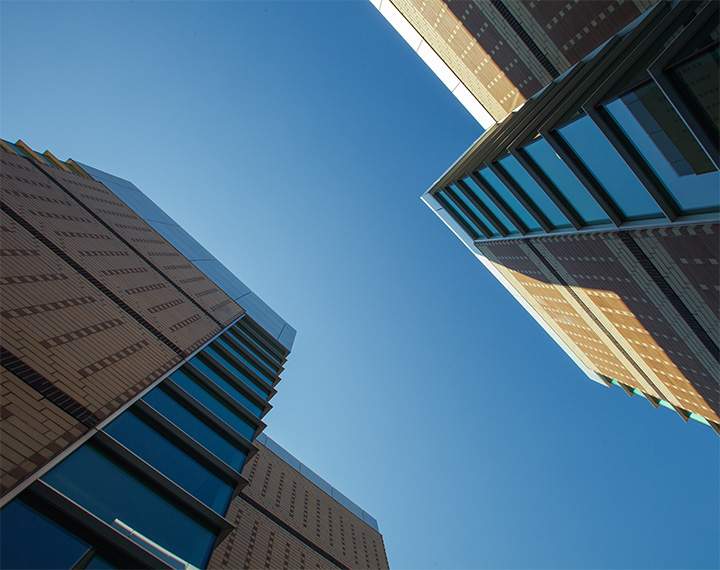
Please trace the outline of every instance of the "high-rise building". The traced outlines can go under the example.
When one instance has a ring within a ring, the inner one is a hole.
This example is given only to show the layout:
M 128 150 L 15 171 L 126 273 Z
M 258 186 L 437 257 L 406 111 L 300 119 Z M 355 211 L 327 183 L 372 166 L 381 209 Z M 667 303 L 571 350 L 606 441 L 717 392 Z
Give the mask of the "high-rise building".
M 529 100 L 525 104 L 485 133 L 424 194 L 423 199 L 592 379 L 647 398 L 655 407 L 662 405 L 706 424 L 720 434 L 720 302 L 720 177 L 718 173 L 719 94 L 717 2 L 660 2 Z
M 381 13 L 437 75 L 484 128 L 488 128 L 503 118 L 655 4 L 659 0 L 371 0 Z
M 61 162 L 48 151 L 40 155 L 23 143 L 0 142 L 2 213 L 0 232 L 2 306 L 0 310 L 2 395 L 0 567 L 7 568 L 230 568 L 266 566 L 267 560 L 280 567 L 388 568 L 383 545 L 375 520 L 260 433 L 296 331 L 130 182 L 71 160 Z

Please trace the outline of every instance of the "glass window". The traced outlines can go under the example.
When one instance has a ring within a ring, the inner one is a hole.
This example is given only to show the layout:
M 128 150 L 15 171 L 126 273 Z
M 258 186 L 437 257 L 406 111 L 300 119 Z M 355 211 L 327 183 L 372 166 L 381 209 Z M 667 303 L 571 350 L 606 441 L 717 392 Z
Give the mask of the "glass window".
M 459 218 L 466 223 L 475 235 L 469 235 L 473 239 L 484 238 L 484 234 L 480 230 L 452 201 L 443 189 L 436 194 L 443 198 L 445 202 L 446 208 L 451 210 L 449 213 L 455 218 Z
M 516 182 L 529 198 L 547 218 L 553 227 L 558 228 L 571 227 L 568 221 L 544 191 L 534 180 L 530 175 L 520 164 L 514 156 L 509 155 L 499 160 L 500 164 Z
M 16 499 L 7 505 L 0 513 L 0 568 L 9 569 L 28 569 L 71 568 L 89 549 L 90 545 L 83 541 L 20 500 Z M 28 543 L 32 538 L 32 548 Z
M 216 537 L 215 533 L 197 522 L 190 516 L 176 507 L 110 458 L 90 444 L 85 444 L 42 478 L 45 482 L 110 525 L 117 519 L 183 559 L 198 567 L 204 567 Z
M 720 176 L 698 145 L 678 115 L 671 109 L 658 109 L 656 105 L 648 107 L 643 102 L 654 103 L 657 98 L 652 95 L 657 94 L 662 95 L 654 84 L 606 104 L 605 108 L 639 153 L 661 180 L 683 210 L 693 210 L 717 207 L 720 203 Z M 653 110 L 665 112 L 661 119 L 665 124 L 664 131 L 652 115 Z M 683 141 L 682 150 L 673 144 L 672 138 Z M 675 118 L 673 124 L 668 120 Z
M 239 416 L 182 370 L 178 370 L 171 375 L 170 379 L 213 413 L 247 439 L 251 441 L 254 437 L 256 429 Z
M 189 361 L 194 366 L 212 381 L 220 387 L 257 417 L 261 417 L 262 413 L 262 409 L 241 392 L 221 375 L 212 367 L 200 358 L 196 356 Z
M 462 203 L 466 205 L 475 216 L 486 226 L 490 233 L 494 236 L 499 236 L 499 233 L 491 223 L 468 199 L 456 186 L 452 185 L 451 187 L 453 191 Z
M 214 341 L 222 346 L 249 368 L 259 375 L 260 377 L 271 385 L 273 384 L 274 378 L 254 364 L 237 350 L 232 345 L 222 338 L 219 338 Z M 204 349 L 225 365 L 226 361 L 228 366 L 232 366 L 231 370 L 237 370 L 232 363 L 213 347 L 211 346 Z M 261 395 L 264 399 L 268 399 L 269 395 L 268 386 L 262 386 L 252 388 Z M 248 378 L 249 383 L 253 381 Z
M 251 338 L 245 336 L 234 329 L 230 329 L 228 332 L 234 337 L 234 339 L 247 349 L 254 353 L 259 358 L 263 360 L 273 369 L 277 366 L 281 366 L 281 360 L 266 350 Z
M 500 210 L 488 197 L 483 190 L 478 187 L 473 180 L 469 178 L 462 179 L 473 192 L 477 199 L 490 211 L 498 218 L 508 231 L 510 235 L 518 235 L 519 232 L 506 216 Z
M 606 190 L 610 197 L 615 201 L 626 217 L 658 217 L 662 215 L 659 207 L 617 152 L 590 118 L 586 115 L 561 128 L 558 132 Z
M 220 515 L 224 514 L 233 492 L 232 487 L 220 479 L 188 454 L 132 413 L 124 413 L 103 430 L 142 459 Z
M 583 185 L 544 139 L 540 138 L 524 148 L 527 153 L 542 170 L 587 223 L 598 222 L 610 222 L 609 218 Z
M 486 167 L 477 172 L 490 186 L 527 227 L 529 231 L 541 231 L 541 228 L 537 222 L 497 177 L 490 169 Z
M 247 455 L 235 446 L 171 396 L 160 389 L 154 389 L 142 399 L 148 404 L 183 431 L 189 435 L 214 455 L 238 471 L 242 469 Z

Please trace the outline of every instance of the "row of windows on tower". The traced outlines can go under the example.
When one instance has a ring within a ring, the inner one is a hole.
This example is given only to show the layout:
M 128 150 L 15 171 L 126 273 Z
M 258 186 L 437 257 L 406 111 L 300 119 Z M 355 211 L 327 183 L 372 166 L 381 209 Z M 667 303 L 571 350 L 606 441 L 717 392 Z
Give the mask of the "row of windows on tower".
M 41 477 L 42 484 L 63 495 L 120 533 L 151 546 L 151 552 L 172 567 L 205 566 L 224 524 L 223 517 L 241 479 L 239 474 L 252 447 L 251 442 L 265 425 L 259 420 L 268 408 L 282 360 L 261 344 L 240 320 L 138 401 L 48 473 Z M 93 543 L 92 532 L 74 526 L 57 507 L 40 500 L 30 491 L 9 503 L 2 513 L 0 568 L 109 568 L 138 566 L 120 551 Z M 27 549 L 23 536 L 34 536 L 34 549 Z
M 639 220 L 675 220 L 682 216 L 716 213 L 720 210 L 720 176 L 716 167 L 655 82 L 646 83 L 599 106 L 592 115 L 581 113 L 570 122 L 497 159 L 487 163 L 436 192 L 434 196 L 473 240 L 492 239 L 593 227 L 613 227 Z M 687 87 L 686 92 L 712 135 L 718 132 L 718 104 L 708 106 L 692 79 L 699 73 L 713 78 L 718 76 L 718 47 L 701 52 L 672 71 L 678 83 Z

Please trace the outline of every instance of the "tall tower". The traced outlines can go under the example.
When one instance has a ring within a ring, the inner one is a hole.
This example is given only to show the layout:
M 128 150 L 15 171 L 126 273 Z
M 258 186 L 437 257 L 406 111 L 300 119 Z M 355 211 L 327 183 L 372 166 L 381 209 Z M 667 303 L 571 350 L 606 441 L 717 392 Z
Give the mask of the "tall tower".
M 720 176 L 718 172 L 719 95 L 718 50 L 718 4 L 714 2 L 662 2 L 641 16 L 487 132 L 461 156 L 422 198 L 593 380 L 648 399 L 654 405 L 674 409 L 684 420 L 695 419 L 720 432 L 720 273 Z
M 292 515 L 262 504 L 268 482 L 254 477 L 258 459 L 285 452 L 277 444 L 257 443 L 296 331 L 130 182 L 71 160 L 61 162 L 48 151 L 40 155 L 23 143 L 0 142 L 2 194 L 1 272 L 2 472 L 0 567 L 7 568 L 206 568 L 235 568 L 236 559 L 283 559 L 297 568 L 322 559 L 324 567 L 351 568 L 355 559 L 331 555 L 332 562 L 318 554 L 320 540 L 305 535 Z M 344 497 L 316 489 L 313 496 L 376 547 L 379 556 L 356 566 L 388 568 L 376 521 Z M 317 487 L 300 468 L 284 476 L 306 490 Z M 252 541 L 239 548 L 245 535 L 252 535 Z M 283 489 L 275 490 L 278 502 L 283 500 Z M 317 526 L 326 534 L 325 519 Z M 249 507 L 254 515 L 240 516 Z

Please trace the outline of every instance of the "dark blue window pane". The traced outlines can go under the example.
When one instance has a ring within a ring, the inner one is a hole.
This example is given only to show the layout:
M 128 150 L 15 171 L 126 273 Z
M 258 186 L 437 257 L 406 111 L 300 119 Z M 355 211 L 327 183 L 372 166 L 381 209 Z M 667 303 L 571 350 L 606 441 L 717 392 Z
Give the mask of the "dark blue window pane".
M 523 206 L 518 201 L 493 172 L 486 167 L 478 172 L 481 176 L 495 191 L 499 196 L 527 227 L 531 231 L 538 231 L 542 229 L 537 222 Z
M 543 190 L 520 164 L 515 157 L 510 155 L 498 161 L 525 193 L 529 198 L 542 212 L 548 219 L 554 228 L 571 227 L 568 221 Z
M 203 567 L 215 540 L 215 534 L 175 507 L 101 452 L 86 444 L 80 448 L 41 479 L 109 524 L 118 519 L 156 543 L 197 567 Z
M 247 455 L 240 450 L 209 426 L 202 420 L 166 393 L 159 389 L 155 389 L 144 397 L 144 401 L 220 459 L 238 471 L 242 469 Z
M 221 480 L 198 462 L 143 421 L 131 413 L 124 413 L 103 430 L 138 456 L 220 515 L 224 515 L 233 491 L 232 487 Z
M 235 430 L 250 441 L 253 439 L 256 429 L 241 418 L 233 411 L 215 397 L 182 370 L 178 370 L 170 376 L 170 379 Z
M 602 133 L 589 117 L 586 115 L 558 130 L 559 133 L 602 185 L 626 216 L 630 217 L 641 216 L 661 216 L 661 210 L 629 168 Z
M 455 193 L 461 201 L 463 203 L 473 212 L 482 223 L 486 225 L 486 226 L 493 236 L 501 235 L 499 233 L 486 217 L 478 210 L 472 204 L 462 192 L 458 188 L 453 185 L 452 188 Z
M 248 398 L 234 386 L 219 374 L 215 369 L 211 367 L 205 362 L 197 357 L 195 357 L 189 361 L 194 366 L 213 382 L 215 383 L 257 417 L 261 417 L 262 413 L 262 409 Z
M 90 546 L 20 500 L 15 500 L 0 512 L 0 569 L 41 569 L 70 568 L 86 553 Z
M 595 200 L 567 166 L 544 139 L 538 139 L 524 149 L 577 211 L 585 222 L 609 222 L 609 218 Z
M 275 380 L 274 375 L 270 372 L 255 364 L 238 351 L 229 343 L 221 337 L 220 337 L 215 340 L 229 351 L 238 359 L 258 374 L 272 386 Z
M 247 386 L 264 399 L 267 400 L 269 397 L 269 392 L 266 387 L 264 388 L 256 384 L 252 379 L 247 377 L 244 373 L 234 366 L 232 362 L 212 346 L 208 346 L 203 352 L 208 354 L 214 358 L 232 374 L 242 381 Z
M 484 234 L 480 230 L 464 213 L 457 208 L 457 207 L 447 195 L 447 194 L 443 189 L 437 193 L 444 198 L 448 208 L 452 209 L 452 214 L 457 218 L 461 218 L 469 227 L 473 229 L 476 234 L 479 238 L 483 238 Z M 468 236 L 472 238 L 474 236 Z
M 498 218 L 508 231 L 510 235 L 515 235 L 520 233 L 506 216 L 500 210 L 487 196 L 484 191 L 479 188 L 472 179 L 468 178 L 462 179 L 470 188 L 479 201 Z
M 630 140 L 639 153 L 659 177 L 683 210 L 690 210 L 708 208 L 716 208 L 720 203 L 720 177 L 708 159 L 704 161 L 713 169 L 709 172 L 695 174 L 677 149 L 673 149 L 671 140 L 666 136 L 657 142 L 665 142 L 667 155 L 673 150 L 680 164 L 686 167 L 684 176 L 679 175 L 656 145 L 627 105 L 632 105 L 635 111 L 644 121 L 645 126 L 652 131 L 656 139 L 664 133 L 657 133 L 660 129 L 653 119 L 633 92 L 622 99 L 615 99 L 604 107 Z M 678 116 L 674 126 L 677 131 L 683 130 L 687 132 L 686 138 L 694 143 L 694 139 Z M 698 146 L 697 151 L 702 152 Z
M 267 363 L 271 368 L 275 369 L 275 367 L 281 365 L 281 360 L 280 360 L 262 347 L 253 340 L 245 337 L 240 333 L 232 329 L 227 330 L 233 338 L 243 346 L 254 353 L 259 358 Z
M 111 564 L 103 558 L 99 556 L 94 556 L 90 561 L 84 568 L 86 570 L 116 570 L 118 567 Z

